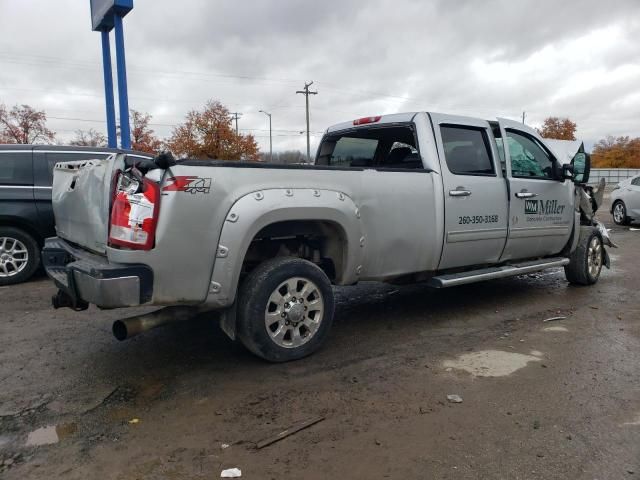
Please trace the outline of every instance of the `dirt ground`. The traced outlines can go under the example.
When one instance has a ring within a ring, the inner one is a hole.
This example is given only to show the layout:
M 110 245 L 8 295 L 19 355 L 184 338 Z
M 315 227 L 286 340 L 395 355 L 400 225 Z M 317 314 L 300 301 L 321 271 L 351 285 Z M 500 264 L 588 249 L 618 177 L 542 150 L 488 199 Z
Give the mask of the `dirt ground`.
M 611 233 L 621 248 L 610 251 L 613 265 L 594 287 L 569 287 L 560 269 L 520 277 L 437 291 L 420 285 L 401 287 L 373 284 L 338 289 L 337 319 L 326 347 L 303 361 L 276 365 L 265 363 L 230 341 L 211 318 L 168 326 L 121 343 L 111 336 L 111 322 L 127 313 L 93 309 L 80 313 L 50 308 L 54 286 L 42 276 L 25 284 L 0 288 L 0 476 L 9 479 L 215 479 L 224 468 L 239 467 L 245 479 L 464 479 L 469 478 L 540 479 L 615 479 L 640 477 L 640 232 L 616 226 Z M 256 442 L 318 415 L 325 420 L 267 447 L 256 449 Z M 449 394 L 462 396 L 462 404 L 446 400 Z M 543 319 L 559 316 L 567 318 L 543 323 Z M 610 214 L 601 215 L 610 226 Z

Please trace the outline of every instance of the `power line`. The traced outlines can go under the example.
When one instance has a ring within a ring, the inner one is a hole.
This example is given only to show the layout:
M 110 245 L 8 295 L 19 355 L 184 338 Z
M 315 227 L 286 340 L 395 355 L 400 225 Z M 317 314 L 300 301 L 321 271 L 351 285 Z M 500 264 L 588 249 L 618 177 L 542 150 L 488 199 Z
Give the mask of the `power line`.
M 306 119 L 307 153 L 307 161 L 310 162 L 310 136 L 309 131 L 310 127 L 309 114 L 309 95 L 317 95 L 317 91 L 314 92 L 309 90 L 309 88 L 313 83 L 313 81 L 309 82 L 309 83 L 305 82 L 304 89 L 302 90 L 296 91 L 296 94 L 301 94 L 305 95 L 306 111 Z
M 242 113 L 238 112 L 235 112 L 231 113 L 231 119 L 236 121 L 235 122 L 236 135 L 238 135 L 239 131 L 238 130 L 238 121 L 239 119 L 242 115 Z

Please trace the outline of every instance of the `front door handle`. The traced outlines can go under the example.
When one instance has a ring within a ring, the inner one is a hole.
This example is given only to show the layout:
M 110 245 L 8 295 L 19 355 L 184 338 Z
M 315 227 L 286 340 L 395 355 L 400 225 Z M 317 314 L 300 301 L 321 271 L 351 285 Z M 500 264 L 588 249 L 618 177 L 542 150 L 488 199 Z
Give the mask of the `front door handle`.
M 514 193 L 517 198 L 531 198 L 536 197 L 539 195 L 538 194 L 530 192 L 525 191 L 521 191 L 521 192 Z
M 457 190 L 451 190 L 449 191 L 449 195 L 453 197 L 462 197 L 469 196 L 471 195 L 471 191 L 459 189 L 455 189 Z

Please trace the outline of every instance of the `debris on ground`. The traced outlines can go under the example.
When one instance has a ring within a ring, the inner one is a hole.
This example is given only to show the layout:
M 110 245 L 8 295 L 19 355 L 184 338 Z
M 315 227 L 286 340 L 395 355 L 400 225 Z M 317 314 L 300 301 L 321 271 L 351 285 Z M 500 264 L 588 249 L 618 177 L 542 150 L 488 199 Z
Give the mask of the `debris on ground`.
M 141 421 L 137 418 L 133 418 L 127 422 L 130 424 L 137 424 Z
M 221 446 L 222 449 L 226 449 L 230 447 L 230 444 L 224 443 L 222 443 Z
M 221 471 L 220 477 L 223 478 L 236 478 L 241 477 L 241 470 L 238 468 L 233 467 L 235 468 L 226 469 Z
M 447 395 L 447 400 L 451 403 L 462 403 L 463 401 L 462 397 L 456 394 L 451 394 Z
M 534 419 L 533 425 L 533 429 L 537 429 L 536 430 L 540 428 L 540 421 L 536 419 L 535 421 Z
M 283 439 L 300 431 L 310 427 L 326 419 L 324 418 L 326 417 L 320 416 L 300 423 L 282 431 L 275 435 L 262 440 L 257 442 L 256 445 L 257 449 L 260 449 L 270 445 Z
M 543 322 L 547 322 L 563 320 L 567 318 L 566 316 L 558 316 L 554 317 L 551 317 L 543 320 Z

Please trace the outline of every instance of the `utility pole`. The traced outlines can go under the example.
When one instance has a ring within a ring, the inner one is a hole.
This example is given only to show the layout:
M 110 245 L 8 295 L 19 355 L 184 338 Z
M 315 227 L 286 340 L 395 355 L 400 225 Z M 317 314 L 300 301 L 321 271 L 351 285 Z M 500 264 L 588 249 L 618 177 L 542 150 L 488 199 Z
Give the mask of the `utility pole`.
M 272 148 L 272 114 L 262 110 L 258 111 L 262 113 L 263 113 L 269 117 L 269 142 L 270 150 L 269 148 L 270 154 L 270 163 L 273 163 Z
M 238 120 L 242 115 L 242 113 L 238 112 L 235 112 L 231 113 L 231 119 L 236 121 L 235 122 L 236 134 L 237 136 L 239 133 L 238 124 Z
M 307 162 L 310 163 L 310 144 L 309 121 L 309 95 L 316 95 L 318 92 L 309 91 L 309 87 L 314 83 L 312 81 L 308 83 L 305 82 L 304 90 L 295 91 L 298 94 L 304 94 L 306 102 L 306 125 L 307 147 Z
M 525 122 L 526 112 L 523 111 L 522 116 L 522 123 L 524 124 Z

